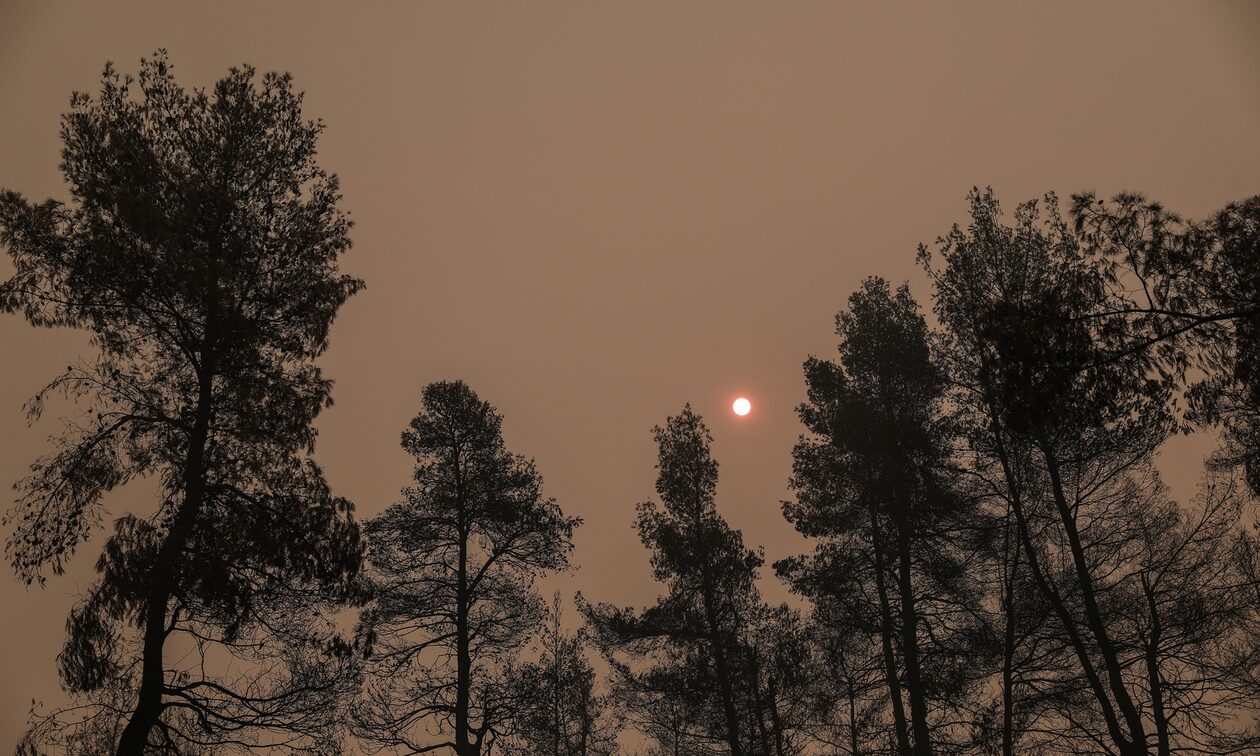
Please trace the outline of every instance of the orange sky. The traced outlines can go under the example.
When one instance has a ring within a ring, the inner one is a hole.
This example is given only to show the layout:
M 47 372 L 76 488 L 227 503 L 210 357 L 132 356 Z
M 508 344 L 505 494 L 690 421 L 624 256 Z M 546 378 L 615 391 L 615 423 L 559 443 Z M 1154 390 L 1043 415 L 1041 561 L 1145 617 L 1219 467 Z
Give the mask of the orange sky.
M 0 3 L 0 185 L 39 199 L 64 196 L 58 163 L 58 119 L 73 89 L 93 90 L 106 59 L 134 72 L 140 56 L 168 47 L 179 79 L 188 86 L 210 84 L 234 63 L 293 72 L 309 112 L 327 122 L 321 163 L 342 177 L 346 205 L 357 222 L 346 268 L 368 284 L 341 312 L 323 366 L 336 383 L 336 406 L 322 416 L 319 455 L 335 488 L 369 517 L 394 500 L 411 467 L 397 440 L 428 381 L 459 376 L 503 411 L 509 446 L 536 459 L 552 496 L 587 521 L 577 535 L 579 572 L 561 586 L 616 603 L 647 603 L 657 592 L 632 527 L 633 504 L 652 495 L 655 449 L 648 429 L 688 401 L 710 421 L 722 472 L 718 506 L 771 561 L 803 548 L 779 513 L 798 425 L 791 408 L 804 397 L 799 365 L 807 354 L 833 352 L 832 317 L 864 275 L 910 280 L 926 303 L 913 251 L 963 218 L 968 188 L 990 183 L 1007 205 L 1046 192 L 1140 190 L 1193 217 L 1260 188 L 1260 5 L 1216 3 L 935 4 L 737 3 L 346 4 L 344 10 L 312 3 L 108 4 L 15 3 Z M 55 663 L 66 612 L 100 550 L 97 538 L 83 549 L 68 574 L 39 591 L 0 578 L 0 750 L 12 750 L 32 698 L 56 701 Z M 66 362 L 87 351 L 81 334 L 32 330 L 18 317 L 0 317 L 0 484 L 9 485 L 41 451 L 55 417 L 28 429 L 20 405 Z M 1171 466 L 1192 477 L 1204 444 L 1192 440 L 1167 453 Z M 737 422 L 728 405 L 741 392 L 754 400 L 754 414 Z M 131 489 L 112 500 L 115 512 L 150 507 Z

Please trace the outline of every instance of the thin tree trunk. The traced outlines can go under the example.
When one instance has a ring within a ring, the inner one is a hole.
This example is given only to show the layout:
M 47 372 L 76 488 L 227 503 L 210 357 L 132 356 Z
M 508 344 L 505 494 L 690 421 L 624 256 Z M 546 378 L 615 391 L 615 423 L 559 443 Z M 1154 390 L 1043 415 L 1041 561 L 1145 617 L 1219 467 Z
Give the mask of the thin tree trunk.
M 770 754 L 770 733 L 765 720 L 764 713 L 766 705 L 762 695 L 760 680 L 760 661 L 754 650 L 754 659 L 751 677 L 752 685 L 753 706 L 755 711 L 755 724 L 761 748 L 761 753 Z
M 775 752 L 776 756 L 785 756 L 785 748 L 783 726 L 777 704 L 777 682 L 775 676 L 771 675 L 769 678 L 769 688 L 768 692 L 772 729 L 774 737 Z
M 881 610 L 881 635 L 886 683 L 889 690 L 898 752 L 904 756 L 910 756 L 912 752 L 910 745 L 900 683 L 897 673 L 896 659 L 892 644 L 893 625 L 885 581 L 885 568 L 882 551 L 880 546 L 877 516 L 874 508 L 870 506 L 872 545 L 875 561 L 875 582 Z
M 1020 549 L 1018 544 L 1011 548 L 1009 517 L 1004 532 L 1004 561 L 1009 561 L 1011 566 L 1010 571 L 1005 580 L 1005 594 L 1003 604 L 1005 619 L 1002 678 L 1003 712 L 1002 739 L 1002 756 L 1014 756 L 1014 713 L 1013 676 L 1016 630 L 1016 620 L 1013 595 L 1019 568 Z
M 909 534 L 909 515 L 907 511 L 898 529 L 898 583 L 901 613 L 902 647 L 911 712 L 911 726 L 914 737 L 913 752 L 917 756 L 930 756 L 932 750 L 927 721 L 927 709 L 923 686 L 917 639 L 917 615 L 914 599 L 911 570 L 911 540 Z
M 715 668 L 717 674 L 727 728 L 727 737 L 732 756 L 743 756 L 744 752 L 738 728 L 739 724 L 735 707 L 732 681 L 716 611 L 715 600 L 711 586 L 711 579 L 706 566 L 702 581 L 702 596 Z
M 551 640 L 553 644 L 552 653 L 553 679 L 552 683 L 553 735 L 553 753 L 559 756 L 561 736 L 564 725 L 561 707 L 561 672 L 558 603 L 553 618 L 552 636 Z
M 1024 512 L 1020 486 L 1014 475 L 1006 448 L 999 431 L 1000 427 L 995 414 L 990 406 L 990 425 L 995 447 L 1007 485 L 1012 510 L 1016 518 L 1017 533 L 1026 555 L 1031 576 L 1041 592 L 1049 602 L 1065 631 L 1102 713 L 1108 732 L 1120 753 L 1129 753 L 1131 745 L 1121 729 L 1112 704 L 1081 637 L 1074 618 L 1067 609 L 1058 593 L 1041 570 L 1036 549 L 1032 542 Z
M 469 716 L 471 693 L 471 663 L 468 618 L 468 585 L 467 552 L 468 534 L 461 532 L 457 573 L 457 611 L 456 622 L 457 678 L 455 714 L 455 732 L 456 748 L 459 756 L 477 756 L 480 750 L 478 742 L 474 742 L 470 737 L 470 725 Z
M 1163 687 L 1158 658 L 1159 646 L 1162 639 L 1162 628 L 1153 589 L 1147 577 L 1143 576 L 1142 582 L 1148 605 L 1151 624 L 1149 641 L 1146 643 L 1145 656 L 1152 709 L 1152 715 L 1156 729 L 1158 750 L 1159 756 L 1168 756 L 1170 752 L 1169 725 L 1164 705 Z
M 1129 730 L 1131 742 L 1131 754 L 1147 753 L 1145 732 L 1140 713 L 1134 703 L 1124 682 L 1122 670 L 1118 655 L 1106 629 L 1097 600 L 1092 578 L 1076 526 L 1075 518 L 1067 502 L 1060 476 L 1057 459 L 1045 436 L 1037 440 L 1050 477 L 1053 496 L 1070 547 L 1078 583 L 1084 605 L 1087 622 L 1094 636 L 1106 667 L 1110 688 Z
M 167 611 L 171 597 L 175 590 L 180 557 L 192 534 L 205 497 L 205 453 L 211 425 L 213 401 L 213 378 L 216 370 L 218 293 L 216 280 L 212 277 L 206 296 L 206 316 L 198 369 L 198 398 L 183 471 L 184 497 L 160 549 L 152 571 L 153 582 L 145 611 L 141 680 L 135 708 L 119 739 L 116 756 L 141 756 L 146 749 L 149 733 L 159 720 L 164 708 L 162 699 L 165 685 L 164 644 L 170 630 L 167 626 Z
M 852 756 L 860 756 L 859 737 L 859 724 L 857 720 L 856 701 L 856 691 L 851 678 L 850 678 L 846 687 L 847 696 L 849 707 L 849 729 L 851 749 Z

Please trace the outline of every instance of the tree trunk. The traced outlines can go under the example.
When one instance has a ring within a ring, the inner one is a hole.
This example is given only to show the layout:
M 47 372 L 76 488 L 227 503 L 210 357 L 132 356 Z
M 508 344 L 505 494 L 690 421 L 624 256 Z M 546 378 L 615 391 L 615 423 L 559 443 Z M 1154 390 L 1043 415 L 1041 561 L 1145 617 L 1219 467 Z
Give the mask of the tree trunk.
M 552 631 L 554 634 L 552 639 L 555 644 L 552 649 L 553 685 L 552 696 L 553 742 L 552 747 L 553 753 L 559 756 L 560 750 L 561 735 L 564 723 L 561 707 L 561 669 L 558 618 L 557 614 Z
M 846 689 L 849 708 L 849 728 L 851 752 L 852 756 L 860 756 L 859 735 L 859 724 L 857 719 L 856 702 L 856 691 L 851 678 L 849 680 Z
M 778 687 L 776 677 L 772 674 L 769 679 L 769 688 L 768 692 L 772 729 L 774 737 L 775 756 L 785 756 L 785 747 L 783 727 L 777 704 Z
M 875 579 L 881 614 L 881 635 L 885 677 L 889 692 L 898 752 L 904 756 L 910 756 L 911 750 L 894 650 L 892 645 L 893 625 L 885 580 L 885 567 L 880 543 L 877 516 L 874 507 L 870 507 L 872 544 L 875 561 Z
M 1097 702 L 1110 736 L 1121 754 L 1131 753 L 1131 745 L 1121 729 L 1110 699 L 1094 666 L 1072 614 L 1067 609 L 1060 596 L 1041 570 L 1036 550 L 1031 538 L 1024 512 L 1020 485 L 1015 477 L 1006 448 L 999 431 L 1000 427 L 993 409 L 990 405 L 990 428 L 1006 482 L 1012 510 L 1016 518 L 1017 533 L 1026 555 L 1031 576 L 1041 592 L 1049 602 L 1065 631 Z
M 138 701 L 131 718 L 122 732 L 116 752 L 117 756 L 139 756 L 144 753 L 150 731 L 157 723 L 164 708 L 162 700 L 165 682 L 164 643 L 168 633 L 166 618 L 170 598 L 174 590 L 178 559 L 187 542 L 204 496 L 204 484 L 200 471 L 204 448 L 204 430 L 199 443 L 189 455 L 188 469 L 197 471 L 185 490 L 185 498 L 165 539 L 154 567 L 154 582 L 147 604 L 144 630 L 141 684 L 138 693 Z
M 470 729 L 469 715 L 471 692 L 471 663 L 468 618 L 469 610 L 468 603 L 467 534 L 461 531 L 457 575 L 457 609 L 456 622 L 457 678 L 455 714 L 455 730 L 456 749 L 459 756 L 478 756 L 480 751 L 479 742 L 470 738 Z
M 770 733 L 767 727 L 764 715 L 765 707 L 765 702 L 762 697 L 760 681 L 760 661 L 754 650 L 753 655 L 753 669 L 751 674 L 753 703 L 755 714 L 756 733 L 761 746 L 760 753 L 770 754 Z
M 1158 656 L 1160 643 L 1162 639 L 1162 628 L 1153 589 L 1145 574 L 1142 579 L 1143 586 L 1148 605 L 1151 624 L 1150 636 L 1145 649 L 1145 656 L 1152 709 L 1152 716 L 1156 728 L 1158 752 L 1160 756 L 1168 756 L 1170 752 L 1169 725 L 1163 699 L 1163 688 Z
M 712 594 L 711 580 L 705 564 L 705 574 L 703 575 L 702 596 L 709 633 L 709 638 L 720 689 L 727 729 L 727 740 L 733 756 L 743 756 L 744 752 L 741 743 L 738 718 L 734 704 L 733 685 L 716 612 L 715 599 Z
M 900 596 L 902 647 L 911 712 L 911 726 L 914 737 L 913 752 L 917 756 L 930 756 L 932 750 L 927 721 L 927 712 L 917 642 L 917 621 L 911 571 L 911 541 L 909 533 L 909 515 L 907 511 L 898 529 L 898 587 Z
M 1050 478 L 1053 496 L 1070 548 L 1088 624 L 1094 636 L 1107 671 L 1108 680 L 1112 693 L 1128 727 L 1131 743 L 1130 753 L 1142 754 L 1147 752 L 1144 728 L 1141 717 L 1124 682 L 1122 668 L 1116 651 L 1107 631 L 1097 602 L 1092 578 L 1076 526 L 1075 517 L 1066 499 L 1054 450 L 1043 435 L 1038 441 Z
M 1002 679 L 1003 713 L 1002 736 L 1002 756 L 1014 756 L 1014 716 L 1013 673 L 1016 632 L 1016 623 L 1013 594 L 1018 573 L 1020 550 L 1017 543 L 1012 551 L 1010 541 L 1010 526 L 1008 521 L 1005 531 L 1004 558 L 1010 560 L 1011 570 L 1006 579 L 1005 589 L 1006 593 L 1003 604 L 1005 616 Z
M 158 722 L 164 708 L 162 699 L 165 685 L 164 644 L 169 632 L 167 625 L 167 611 L 171 597 L 175 590 L 180 557 L 192 534 L 205 497 L 205 454 L 212 416 L 216 344 L 214 330 L 217 296 L 213 283 L 207 295 L 207 315 L 198 374 L 198 399 L 183 472 L 184 497 L 161 547 L 152 570 L 153 582 L 145 611 L 141 680 L 136 706 L 120 737 L 116 756 L 141 756 L 146 749 L 149 733 Z

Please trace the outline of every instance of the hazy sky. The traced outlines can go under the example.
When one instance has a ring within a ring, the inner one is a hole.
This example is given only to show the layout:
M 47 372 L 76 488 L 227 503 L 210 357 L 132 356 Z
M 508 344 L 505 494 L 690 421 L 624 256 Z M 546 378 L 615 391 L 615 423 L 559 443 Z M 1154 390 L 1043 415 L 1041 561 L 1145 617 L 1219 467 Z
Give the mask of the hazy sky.
M 926 304 L 913 250 L 964 218 L 966 192 L 990 184 L 1007 205 L 1048 192 L 1140 190 L 1193 217 L 1260 188 L 1260 6 L 1209 2 L 1032 4 L 655 3 L 347 4 L 345 10 L 308 3 L 71 4 L 0 1 L 0 185 L 38 199 L 66 196 L 59 172 L 58 120 L 72 90 L 93 90 L 106 60 L 134 73 L 140 57 L 165 46 L 185 86 L 209 85 L 235 63 L 289 71 L 306 94 L 307 114 L 327 121 L 320 163 L 341 176 L 355 244 L 344 265 L 368 285 L 341 310 L 323 366 L 335 383 L 335 406 L 321 417 L 318 454 L 336 491 L 351 498 L 366 518 L 395 500 L 412 467 L 397 442 L 428 381 L 460 377 L 503 411 L 509 447 L 536 458 L 551 495 L 586 522 L 577 535 L 578 572 L 562 587 L 621 604 L 648 602 L 657 590 L 632 527 L 634 504 L 653 495 L 655 449 L 649 430 L 688 401 L 709 420 L 720 464 L 719 510 L 772 560 L 804 548 L 780 514 L 803 389 L 800 366 L 806 355 L 833 353 L 833 315 L 865 275 L 910 281 Z M 64 575 L 40 591 L 0 577 L 0 750 L 11 751 L 32 698 L 57 701 L 55 663 L 67 611 L 100 551 L 99 531 Z M 66 363 L 89 352 L 81 334 L 32 329 L 16 316 L 0 317 L 0 484 L 19 479 L 57 425 L 52 417 L 28 429 L 21 404 Z M 141 489 L 114 496 L 112 512 L 150 509 Z M 749 418 L 735 419 L 728 405 L 741 392 L 755 403 Z M 1179 445 L 1184 469 L 1194 470 L 1203 445 Z M 783 596 L 767 574 L 766 593 Z

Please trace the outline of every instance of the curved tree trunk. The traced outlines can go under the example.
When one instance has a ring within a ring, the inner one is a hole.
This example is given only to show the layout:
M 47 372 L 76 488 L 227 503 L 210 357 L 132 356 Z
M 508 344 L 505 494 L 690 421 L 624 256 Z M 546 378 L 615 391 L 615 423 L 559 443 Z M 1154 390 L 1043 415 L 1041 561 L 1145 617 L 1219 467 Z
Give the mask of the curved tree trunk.
M 1010 497 L 1012 511 L 1015 516 L 1017 535 L 1027 558 L 1029 572 L 1042 594 L 1049 602 L 1064 629 L 1101 712 L 1109 734 L 1121 754 L 1130 753 L 1132 746 L 1121 729 L 1109 696 L 1095 668 L 1072 614 L 1063 603 L 1062 598 L 1042 572 L 1036 548 L 1032 541 L 1025 516 L 1022 495 L 1007 451 L 1000 432 L 1000 426 L 994 412 L 990 407 L 990 428 Z
M 158 722 L 164 708 L 162 699 L 165 685 L 164 644 L 170 630 L 167 625 L 167 610 L 176 586 L 179 559 L 191 536 L 205 498 L 205 453 L 210 430 L 213 402 L 213 377 L 215 373 L 215 316 L 217 309 L 217 287 L 212 283 L 207 294 L 207 316 L 198 371 L 198 398 L 183 471 L 184 497 L 159 552 L 152 570 L 153 582 L 147 604 L 144 627 L 141 682 L 135 708 L 119 739 L 116 756 L 141 756 L 146 748 L 150 731 Z
M 1062 525 L 1068 540 L 1087 621 L 1102 656 L 1112 694 L 1129 730 L 1130 746 L 1126 753 L 1139 754 L 1147 753 L 1146 738 L 1141 715 L 1134 703 L 1124 682 L 1122 668 L 1114 645 L 1103 621 L 1101 611 L 1097 603 L 1093 581 L 1076 525 L 1075 517 L 1066 499 L 1054 450 L 1044 436 L 1037 440 L 1049 473 L 1052 491 Z

